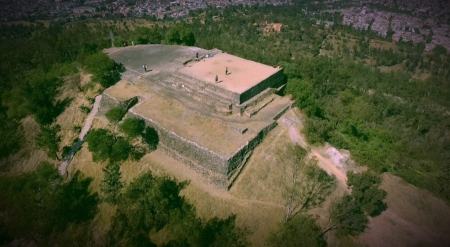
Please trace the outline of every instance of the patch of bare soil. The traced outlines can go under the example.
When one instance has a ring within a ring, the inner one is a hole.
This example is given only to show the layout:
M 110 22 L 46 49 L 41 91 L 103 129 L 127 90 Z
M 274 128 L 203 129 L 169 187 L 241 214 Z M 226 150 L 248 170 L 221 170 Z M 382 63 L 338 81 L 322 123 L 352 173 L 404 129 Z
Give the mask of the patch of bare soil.
M 384 174 L 383 179 L 382 188 L 388 192 L 386 202 L 389 208 L 379 216 L 371 220 L 369 225 L 370 229 L 360 237 L 360 241 L 370 246 L 450 246 L 450 207 L 441 200 L 433 196 L 427 191 L 419 189 L 412 185 L 405 182 L 400 178 L 389 174 Z
M 323 156 L 319 150 L 311 150 L 310 157 L 316 157 L 318 161 L 317 165 L 329 174 L 335 176 L 341 187 L 345 188 L 347 187 L 346 180 L 347 182 L 347 177 L 345 172 L 334 164 L 333 161 L 328 158 L 324 155 Z
M 427 72 L 423 72 L 420 70 L 416 70 L 416 72 L 412 77 L 412 78 L 425 81 L 427 79 L 431 76 L 431 74 Z
M 318 166 L 320 167 L 330 175 L 334 175 L 337 179 L 342 189 L 347 187 L 346 181 L 347 179 L 345 165 L 341 160 L 337 159 L 336 161 L 322 150 L 323 148 L 312 147 L 308 145 L 305 139 L 301 134 L 301 130 L 303 126 L 301 119 L 302 116 L 298 109 L 292 109 L 287 112 L 280 118 L 279 123 L 287 127 L 288 128 L 290 140 L 294 143 L 297 144 L 310 151 L 309 157 L 311 158 L 315 157 L 318 162 Z M 341 153 L 334 148 L 335 152 L 333 153 L 337 153 L 344 157 Z M 333 147 L 329 147 L 324 150 L 329 150 Z
M 381 66 L 379 67 L 380 71 L 385 73 L 396 72 L 402 71 L 406 68 L 405 67 L 404 63 L 400 63 L 402 64 L 398 64 L 391 66 Z
M 356 240 L 359 246 L 450 246 L 450 224 L 450 207 L 441 200 L 433 196 L 427 191 L 419 189 L 412 185 L 405 182 L 400 178 L 387 173 L 383 175 L 382 188 L 388 192 L 386 202 L 389 208 L 379 216 L 370 219 L 369 229 Z M 301 122 L 302 116 L 297 108 L 287 112 L 279 121 L 280 125 L 284 125 L 290 132 L 289 136 L 292 142 L 300 145 L 310 150 L 310 156 L 316 156 L 319 166 L 330 174 L 335 175 L 340 185 L 338 189 L 330 197 L 325 203 L 323 207 L 313 210 L 309 213 L 320 215 L 319 222 L 322 226 L 326 224 L 328 214 L 327 209 L 332 201 L 338 198 L 346 193 L 346 170 L 352 170 L 361 171 L 366 169 L 359 167 L 355 167 L 349 164 L 348 156 L 349 154 L 335 149 L 327 145 L 323 147 L 312 147 L 307 145 L 302 136 L 301 132 L 302 127 Z M 328 241 L 331 246 L 340 245 L 338 240 L 332 235 L 328 235 Z M 297 117 L 300 121 L 296 120 Z
M 371 40 L 370 47 L 372 48 L 376 48 L 386 50 L 392 49 L 395 52 L 399 51 L 398 50 L 398 46 L 394 43 L 386 41 L 376 40 Z

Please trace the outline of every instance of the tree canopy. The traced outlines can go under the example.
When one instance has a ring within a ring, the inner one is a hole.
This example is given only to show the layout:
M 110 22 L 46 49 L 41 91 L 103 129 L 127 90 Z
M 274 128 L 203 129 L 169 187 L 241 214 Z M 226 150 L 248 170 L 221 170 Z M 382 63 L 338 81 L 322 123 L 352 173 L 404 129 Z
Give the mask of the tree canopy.
M 143 132 L 145 127 L 145 123 L 144 120 L 135 118 L 127 118 L 119 126 L 119 130 L 127 135 L 128 137 L 133 138 L 137 137 L 138 136 Z
M 205 222 L 198 218 L 194 207 L 187 202 L 180 194 L 181 190 L 188 184 L 185 182 L 178 182 L 167 177 L 156 177 L 150 172 L 142 175 L 129 184 L 123 193 L 119 196 L 117 213 L 114 217 L 110 234 L 109 235 L 109 241 L 115 246 L 141 246 L 145 244 L 149 246 L 156 246 L 149 238 L 149 231 L 156 232 L 164 229 L 170 233 L 167 240 L 162 246 L 224 246 L 243 247 L 247 245 L 245 229 L 238 228 L 235 223 L 236 217 L 232 216 L 225 219 L 213 218 Z
M 69 182 L 65 183 L 59 175 L 57 170 L 47 163 L 41 163 L 34 172 L 29 173 L 25 173 L 17 177 L 11 177 L 1 176 L 0 183 L 0 210 L 3 216 L 0 221 L 0 228 L 5 230 L 4 234 L 15 239 L 25 238 L 29 241 L 33 241 L 39 245 L 48 245 L 56 239 L 64 240 L 66 236 L 60 236 L 66 229 L 92 220 L 97 212 L 97 205 L 98 201 L 97 194 L 90 192 L 89 187 L 92 180 L 83 176 L 80 172 L 77 172 Z M 84 238 L 90 234 L 85 234 Z
M 178 25 L 173 27 L 166 33 L 165 43 L 170 44 L 174 44 L 192 46 L 195 44 L 196 40 L 194 36 L 194 33 L 190 29 L 185 26 Z

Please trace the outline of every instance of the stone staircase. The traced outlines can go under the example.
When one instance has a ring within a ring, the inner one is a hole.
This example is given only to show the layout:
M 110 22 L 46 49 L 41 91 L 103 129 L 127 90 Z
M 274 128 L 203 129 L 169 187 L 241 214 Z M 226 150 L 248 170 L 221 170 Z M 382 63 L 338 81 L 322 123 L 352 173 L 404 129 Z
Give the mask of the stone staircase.
M 170 93 L 176 94 L 177 97 L 187 99 L 199 103 L 205 107 L 209 110 L 218 114 L 227 115 L 232 114 L 232 101 L 230 97 L 226 95 L 208 88 L 205 83 L 182 75 L 177 73 L 173 73 L 175 74 L 170 74 L 156 78 L 151 79 L 152 83 L 156 83 L 159 86 L 163 88 Z
M 251 117 L 255 115 L 261 110 L 275 100 L 275 96 L 271 95 L 273 96 L 267 96 L 262 100 L 255 105 L 249 107 L 244 110 L 244 115 L 250 118 Z

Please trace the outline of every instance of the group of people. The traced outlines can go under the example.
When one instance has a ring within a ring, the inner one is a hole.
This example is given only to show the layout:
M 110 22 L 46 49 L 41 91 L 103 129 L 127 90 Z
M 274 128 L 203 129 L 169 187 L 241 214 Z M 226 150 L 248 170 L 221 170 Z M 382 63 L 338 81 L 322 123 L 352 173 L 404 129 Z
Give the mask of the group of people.
M 203 57 L 205 58 L 209 58 L 214 56 L 214 54 L 210 53 L 211 54 L 207 54 Z M 199 59 L 199 54 L 200 53 L 196 52 L 196 61 L 198 61 L 202 58 Z

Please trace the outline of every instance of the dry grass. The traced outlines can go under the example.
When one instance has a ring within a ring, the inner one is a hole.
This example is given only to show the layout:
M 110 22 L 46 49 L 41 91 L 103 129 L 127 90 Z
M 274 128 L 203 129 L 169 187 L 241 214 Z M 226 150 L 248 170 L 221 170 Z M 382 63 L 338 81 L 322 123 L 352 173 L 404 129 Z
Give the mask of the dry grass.
M 93 238 L 96 246 L 104 246 L 106 241 L 108 231 L 111 229 L 112 220 L 112 216 L 115 215 L 117 207 L 106 203 L 101 203 L 99 204 L 98 205 L 98 212 L 91 224 L 91 229 L 93 234 Z
M 148 91 L 144 93 L 135 86 L 122 82 L 106 92 L 114 97 L 122 93 L 126 96 L 120 96 L 119 99 L 124 99 L 139 95 L 145 98 L 143 102 L 133 108 L 134 112 L 142 115 L 154 120 L 183 137 L 196 142 L 203 146 L 223 155 L 230 155 L 235 152 L 238 148 L 242 146 L 253 136 L 250 132 L 243 135 L 222 124 L 218 120 L 189 109 L 182 105 L 179 101 Z
M 23 131 L 24 137 L 24 142 L 21 144 L 23 145 L 21 150 L 7 158 L 0 161 L 1 172 L 11 175 L 18 175 L 24 172 L 30 172 L 36 169 L 39 163 L 46 161 L 56 166 L 56 162 L 53 160 L 47 157 L 46 153 L 42 150 L 37 148 L 35 143 L 35 139 L 40 130 L 39 126 L 31 115 L 21 120 L 21 127 Z
M 413 74 L 412 78 L 425 81 L 427 79 L 431 76 L 431 73 L 427 72 L 424 72 L 419 69 L 416 69 L 416 71 L 414 75 Z
M 250 180 L 243 175 L 243 181 L 249 181 L 250 185 L 239 181 L 230 193 L 220 190 L 208 183 L 206 179 L 191 169 L 157 150 L 146 155 L 139 161 L 126 161 L 121 165 L 122 179 L 127 184 L 137 177 L 148 171 L 152 171 L 157 176 L 168 175 L 180 181 L 190 180 L 189 185 L 182 192 L 188 201 L 194 204 L 200 217 L 207 219 L 215 216 L 223 218 L 233 214 L 237 214 L 237 222 L 239 226 L 248 227 L 252 233 L 249 238 L 253 246 L 264 246 L 265 238 L 283 219 L 284 211 L 279 194 L 279 186 L 276 185 L 281 178 L 277 167 L 271 162 L 267 162 L 267 166 L 272 166 L 273 170 L 258 169 L 258 157 L 265 154 L 275 157 L 277 152 L 275 146 L 283 146 L 289 138 L 285 131 L 281 131 L 276 128 L 263 143 L 260 150 L 256 150 L 255 155 L 247 166 L 245 174 L 257 177 Z M 103 177 L 102 169 L 106 163 L 96 163 L 92 161 L 92 157 L 87 148 L 87 143 L 77 154 L 69 167 L 69 174 L 73 174 L 76 170 L 80 170 L 87 176 L 94 178 L 92 185 L 93 191 L 99 192 L 100 183 Z M 101 222 L 105 222 L 107 229 L 110 223 L 107 219 L 114 214 L 115 210 L 109 209 L 96 218 L 95 229 L 100 229 Z M 106 121 L 95 119 L 93 128 L 105 127 Z M 98 233 L 96 239 L 102 239 L 103 233 Z M 258 181 L 259 179 L 265 176 L 266 180 Z M 268 187 L 265 182 L 274 184 Z M 257 196 L 251 196 L 257 192 Z M 268 190 L 273 187 L 273 191 Z M 257 171 L 256 175 L 253 171 Z
M 392 49 L 394 52 L 398 52 L 398 46 L 394 43 L 385 41 L 377 40 L 372 40 L 370 44 L 370 48 L 376 48 L 386 50 Z
M 142 97 L 146 97 L 146 92 L 142 89 L 140 88 L 136 85 L 129 83 L 125 81 L 120 81 L 115 85 L 111 87 L 106 90 L 105 91 L 106 94 L 110 95 L 116 99 L 120 101 L 127 100 L 133 97 L 137 96 Z
M 40 23 L 44 24 L 44 26 L 48 28 L 50 25 L 50 21 L 48 20 L 36 20 L 35 23 L 27 21 L 18 21 L 4 22 L 0 23 L 0 25 L 23 25 L 27 26 L 36 25 L 36 23 Z
M 84 93 L 79 91 L 77 86 L 80 82 L 79 74 L 75 74 L 79 77 L 77 78 L 67 78 L 66 82 L 60 91 L 63 92 L 59 97 L 60 100 L 67 98 L 73 98 L 73 100 L 69 106 L 65 110 L 62 114 L 55 119 L 54 124 L 59 124 L 61 127 L 61 131 L 58 133 L 61 137 L 60 149 L 65 146 L 71 146 L 74 140 L 78 137 L 79 133 L 73 128 L 77 126 L 82 128 L 87 115 L 80 110 L 80 106 L 91 107 L 90 103 L 84 95 Z M 76 83 L 75 83 L 71 80 L 76 80 Z
M 392 66 L 381 66 L 379 67 L 381 72 L 386 73 L 395 72 L 404 71 L 405 69 L 405 62 L 402 62 L 404 63 L 394 65 Z
M 230 191 L 230 193 L 238 198 L 243 198 L 255 200 L 265 201 L 278 204 L 283 206 L 283 201 L 281 196 L 283 177 L 283 168 L 277 162 L 281 153 L 279 149 L 284 147 L 288 144 L 290 144 L 288 133 L 283 127 L 279 126 L 270 132 L 258 148 L 256 148 L 245 167 Z

